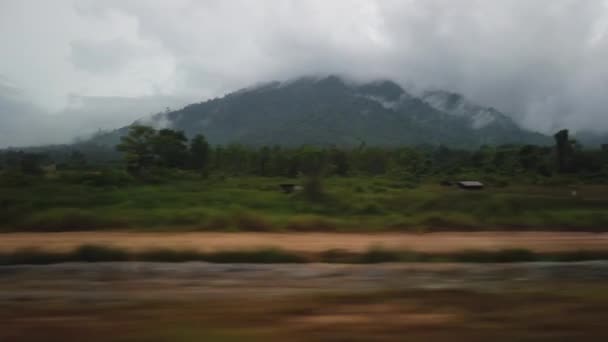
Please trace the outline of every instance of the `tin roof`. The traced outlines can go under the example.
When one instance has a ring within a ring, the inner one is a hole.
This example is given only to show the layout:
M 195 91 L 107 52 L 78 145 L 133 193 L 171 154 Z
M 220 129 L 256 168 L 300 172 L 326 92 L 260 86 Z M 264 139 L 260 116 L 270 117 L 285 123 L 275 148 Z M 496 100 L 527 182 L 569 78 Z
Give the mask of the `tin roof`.
M 469 187 L 482 187 L 484 186 L 483 183 L 482 183 L 478 181 L 459 181 L 458 184 L 462 186 Z

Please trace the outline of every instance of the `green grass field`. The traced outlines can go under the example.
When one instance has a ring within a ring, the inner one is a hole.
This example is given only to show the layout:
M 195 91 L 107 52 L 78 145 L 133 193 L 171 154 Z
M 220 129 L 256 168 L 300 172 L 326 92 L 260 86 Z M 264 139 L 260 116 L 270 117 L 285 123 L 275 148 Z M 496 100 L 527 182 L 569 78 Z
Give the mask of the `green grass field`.
M 444 230 L 494 230 L 498 229 L 608 231 L 608 185 L 525 185 L 489 186 L 483 191 L 464 191 L 454 187 L 441 187 L 436 180 L 414 186 L 409 182 L 386 178 L 331 177 L 323 180 L 323 196 L 312 202 L 303 193 L 283 194 L 278 185 L 285 182 L 302 184 L 302 180 L 254 177 L 212 177 L 204 180 L 195 174 L 181 173 L 156 184 L 129 182 L 117 185 L 75 181 L 66 174 L 23 183 L 0 186 L 0 228 L 5 231 L 60 231 L 110 229 L 232 231 L 407 231 L 418 232 Z

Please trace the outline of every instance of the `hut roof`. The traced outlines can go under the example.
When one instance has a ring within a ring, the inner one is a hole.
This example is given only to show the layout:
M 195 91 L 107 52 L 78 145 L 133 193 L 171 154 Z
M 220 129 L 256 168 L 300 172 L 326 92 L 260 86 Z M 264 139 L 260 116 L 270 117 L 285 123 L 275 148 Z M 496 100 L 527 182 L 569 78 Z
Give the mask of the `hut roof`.
M 459 186 L 464 187 L 477 188 L 485 186 L 482 183 L 478 181 L 459 181 L 458 184 Z

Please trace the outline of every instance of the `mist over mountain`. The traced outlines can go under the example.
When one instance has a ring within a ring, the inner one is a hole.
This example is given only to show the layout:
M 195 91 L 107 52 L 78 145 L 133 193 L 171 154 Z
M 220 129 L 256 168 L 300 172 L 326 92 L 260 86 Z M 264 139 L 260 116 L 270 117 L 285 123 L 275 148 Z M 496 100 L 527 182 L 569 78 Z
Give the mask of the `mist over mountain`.
M 223 97 L 186 106 L 182 109 L 158 114 L 135 123 L 183 130 L 189 137 L 202 132 L 212 144 L 281 145 L 292 146 L 305 144 L 324 145 L 355 146 L 363 143 L 376 146 L 419 145 L 445 145 L 464 148 L 473 148 L 481 145 L 518 144 L 551 144 L 551 137 L 523 129 L 506 115 L 492 108 L 486 108 L 471 102 L 461 95 L 445 91 L 430 91 L 418 96 L 408 93 L 397 83 L 387 80 L 360 83 L 336 76 L 321 77 L 305 77 L 283 82 L 270 82 L 239 90 Z M 92 141 L 102 144 L 116 144 L 120 136 L 128 131 L 124 127 L 113 132 L 96 136 Z

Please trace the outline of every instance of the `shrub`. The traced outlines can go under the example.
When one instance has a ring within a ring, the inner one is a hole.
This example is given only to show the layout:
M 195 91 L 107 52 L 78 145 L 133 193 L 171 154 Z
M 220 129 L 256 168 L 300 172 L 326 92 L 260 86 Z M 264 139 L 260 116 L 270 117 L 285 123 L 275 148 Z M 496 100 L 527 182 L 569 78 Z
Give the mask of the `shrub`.
M 10 265 L 27 264 L 38 265 L 51 264 L 56 263 L 65 262 L 67 259 L 66 255 L 57 253 L 46 252 L 35 248 L 24 248 L 11 253 L 0 254 L 0 265 Z
M 573 262 L 595 260 L 608 260 L 608 251 L 589 251 L 582 250 L 578 251 L 564 253 L 554 253 L 549 255 L 548 258 L 553 261 L 564 262 Z
M 281 249 L 262 249 L 264 250 L 244 251 L 221 251 L 212 253 L 205 256 L 206 261 L 218 263 L 297 263 L 304 262 L 305 259 L 296 254 L 280 250 Z
M 34 231 L 67 231 L 92 230 L 107 227 L 112 227 L 122 225 L 121 222 L 117 222 L 109 219 L 100 214 L 77 208 L 55 208 L 44 211 L 33 213 L 28 217 L 22 220 L 18 225 L 23 229 Z
M 372 248 L 367 251 L 361 255 L 357 261 L 363 263 L 375 263 L 392 262 L 396 262 L 400 261 L 399 253 L 392 251 L 384 250 L 380 248 Z
M 270 231 L 273 229 L 272 224 L 263 217 L 257 214 L 249 212 L 238 212 L 234 214 L 233 220 L 237 228 L 247 231 L 255 231 L 257 232 Z
M 326 231 L 336 231 L 339 225 L 335 221 L 321 216 L 309 215 L 302 215 L 300 216 L 295 216 L 289 219 L 284 228 L 290 231 L 303 232 Z
M 358 256 L 354 253 L 350 252 L 346 250 L 338 249 L 331 249 L 321 253 L 320 258 L 320 262 L 331 263 L 349 263 L 356 262 Z
M 449 256 L 450 259 L 458 262 L 485 263 L 497 263 L 520 262 L 525 262 L 538 261 L 539 257 L 538 255 L 529 250 L 523 249 L 505 249 L 507 250 L 495 251 L 485 251 L 471 250 L 455 253 Z
M 126 261 L 130 259 L 128 253 L 124 250 L 117 248 L 104 246 L 94 245 L 83 245 L 75 250 L 70 257 L 70 259 L 78 261 L 91 262 L 99 262 L 122 261 Z
M 362 215 L 380 215 L 384 213 L 384 210 L 379 204 L 375 203 L 369 203 L 365 204 L 356 210 L 356 213 Z
M 5 187 L 18 187 L 27 186 L 32 183 L 34 178 L 31 176 L 26 175 L 21 172 L 14 170 L 8 170 L 0 172 L 0 186 Z
M 76 184 L 80 184 L 97 187 L 118 187 L 128 185 L 134 181 L 133 177 L 121 170 L 105 169 L 100 171 L 76 171 L 62 172 L 60 175 L 60 180 L 66 183 Z
M 321 177 L 317 176 L 311 176 L 306 178 L 303 185 L 303 189 L 302 193 L 305 198 L 310 201 L 320 201 L 324 199 L 324 193 L 322 184 Z
M 423 215 L 419 218 L 422 225 L 430 228 L 434 230 L 438 230 L 450 228 L 457 228 L 462 229 L 467 228 L 469 229 L 477 227 L 479 221 L 470 215 L 466 214 L 449 212 L 442 212 L 440 213 L 434 213 L 427 215 Z
M 156 262 L 176 262 L 199 261 L 206 260 L 205 255 L 202 253 L 193 250 L 189 250 L 179 251 L 168 249 L 154 249 L 152 250 L 145 251 L 136 254 L 135 258 L 136 260 Z

